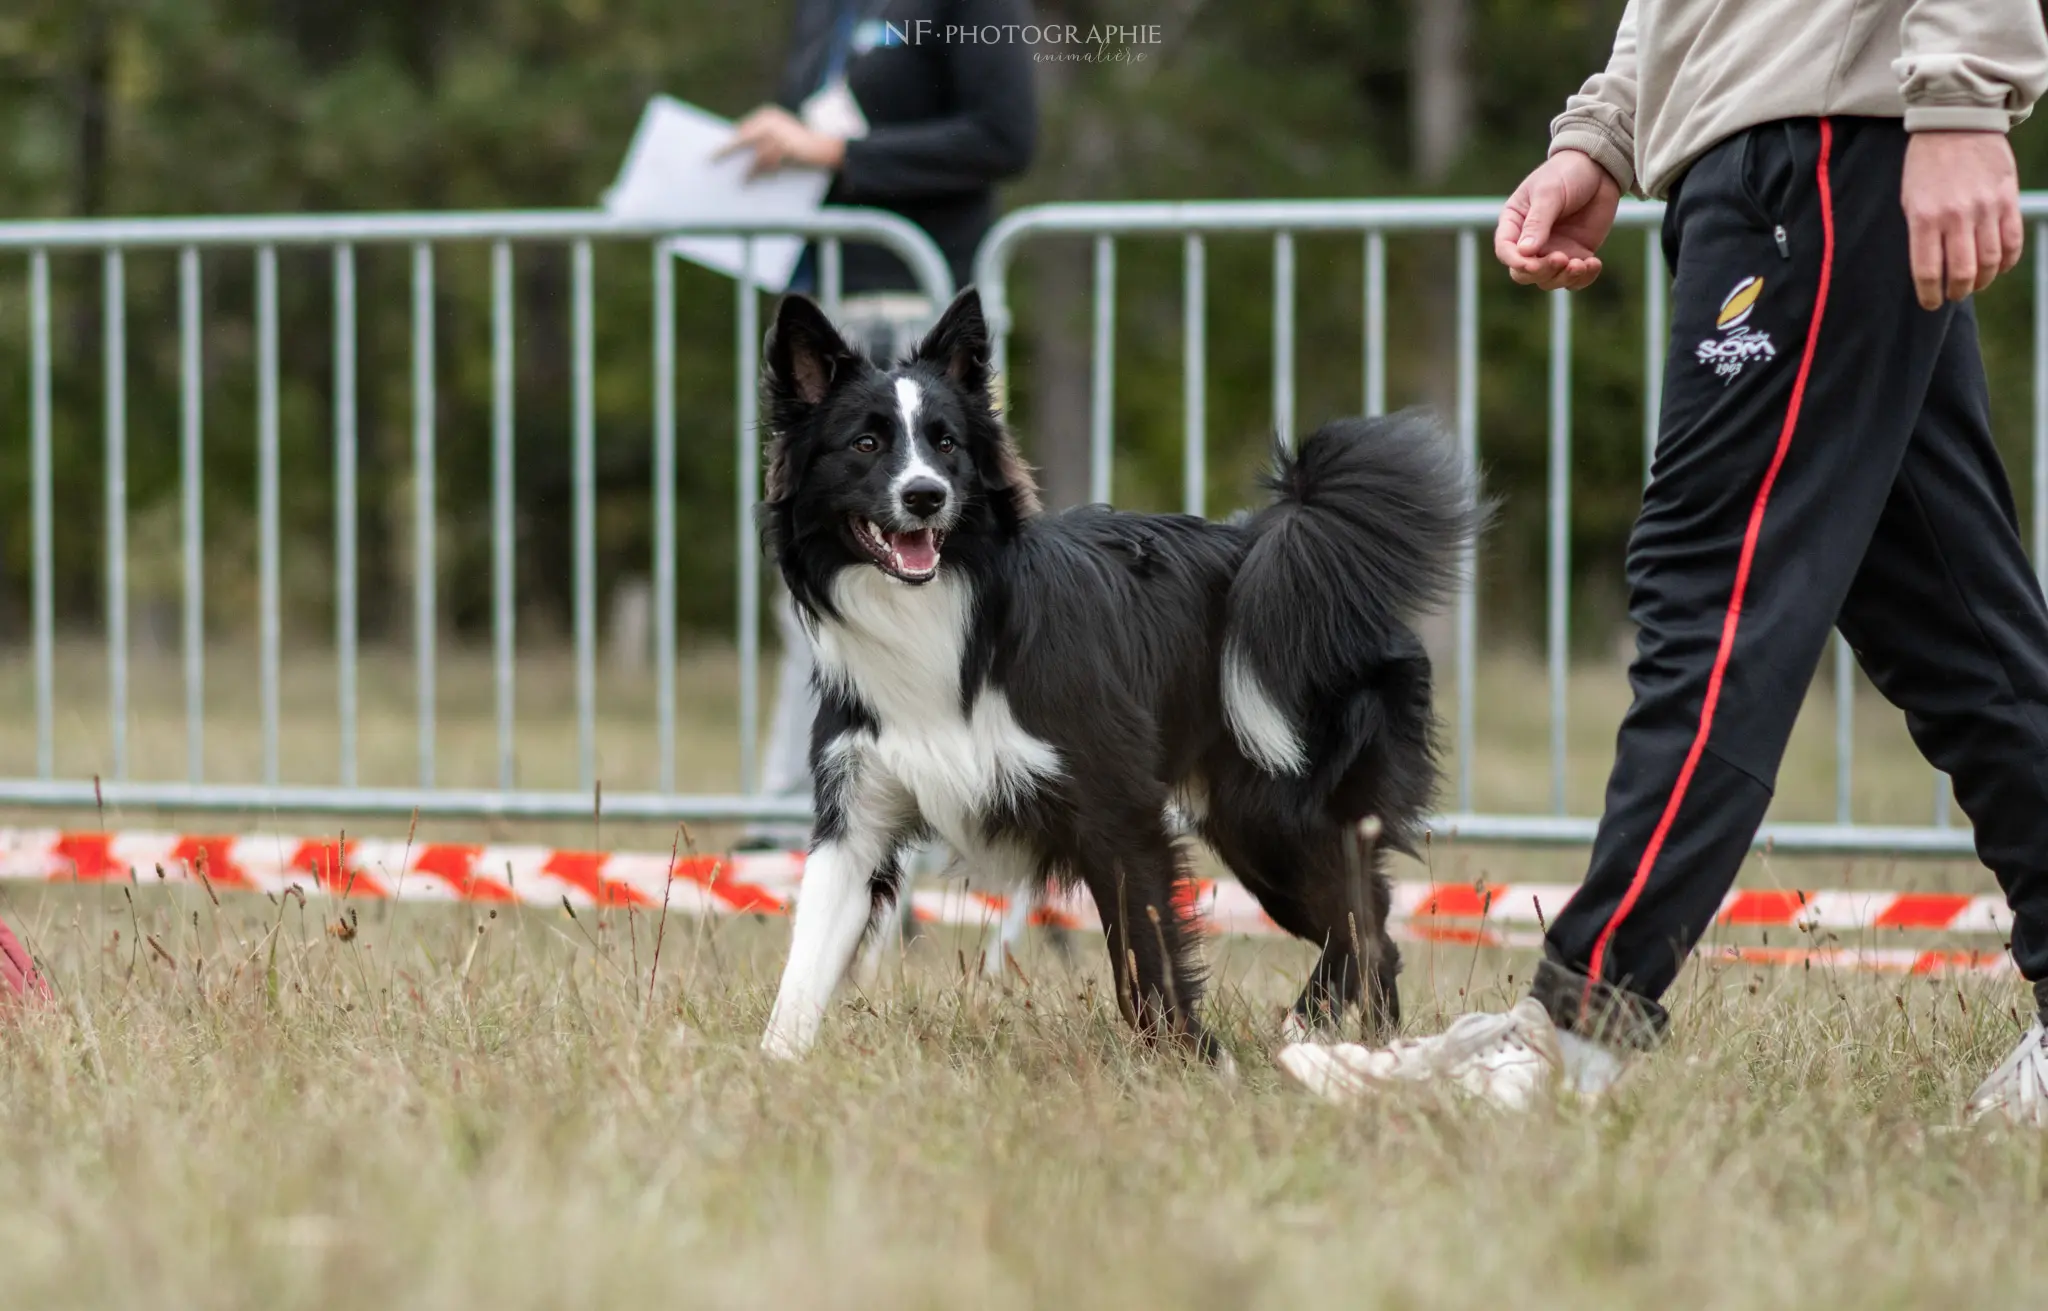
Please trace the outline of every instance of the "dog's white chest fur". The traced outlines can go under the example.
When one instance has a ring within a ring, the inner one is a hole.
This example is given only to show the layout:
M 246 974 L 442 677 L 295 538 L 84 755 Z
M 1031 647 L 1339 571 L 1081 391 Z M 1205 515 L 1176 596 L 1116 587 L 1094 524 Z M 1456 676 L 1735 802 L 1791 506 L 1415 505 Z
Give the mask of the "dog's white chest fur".
M 1055 749 L 1017 724 L 1006 698 L 998 689 L 983 689 L 969 715 L 961 712 L 961 665 L 972 615 L 972 593 L 965 581 L 943 572 L 929 584 L 910 588 L 869 567 L 843 570 L 833 588 L 840 619 L 820 622 L 815 635 L 820 676 L 847 689 L 874 714 L 879 728 L 840 747 L 854 755 L 861 786 L 895 785 L 914 803 L 928 824 L 963 856 L 984 846 L 982 817 L 994 806 L 1020 799 L 1062 768 Z

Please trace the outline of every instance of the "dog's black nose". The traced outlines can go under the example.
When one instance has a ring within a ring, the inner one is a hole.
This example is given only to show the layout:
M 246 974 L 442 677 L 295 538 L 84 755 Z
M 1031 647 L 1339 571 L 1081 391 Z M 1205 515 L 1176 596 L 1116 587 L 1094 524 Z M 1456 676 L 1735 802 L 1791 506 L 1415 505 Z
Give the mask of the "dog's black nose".
M 934 479 L 920 477 L 906 484 L 901 491 L 901 500 L 907 512 L 920 519 L 930 519 L 944 508 L 948 495 L 946 485 Z

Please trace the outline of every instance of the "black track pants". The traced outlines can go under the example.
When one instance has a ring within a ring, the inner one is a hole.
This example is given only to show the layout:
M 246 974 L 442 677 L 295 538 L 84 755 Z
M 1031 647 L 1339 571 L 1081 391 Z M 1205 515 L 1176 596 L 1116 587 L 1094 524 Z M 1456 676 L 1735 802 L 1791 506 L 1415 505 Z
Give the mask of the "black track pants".
M 1645 1043 L 1664 1027 L 1658 1000 L 1718 911 L 1767 808 L 1784 748 L 1832 630 L 1838 624 L 1876 687 L 1905 713 L 1915 743 L 1946 774 L 2017 917 L 2012 949 L 2027 979 L 2048 980 L 2048 609 L 2022 546 L 2013 496 L 1992 439 L 1974 312 L 1968 302 L 1928 313 L 1915 302 L 1899 191 L 1907 136 L 1896 119 L 1838 119 L 1767 123 L 1720 144 L 1690 169 L 1669 209 L 1662 238 L 1674 273 L 1672 335 L 1652 477 L 1626 555 L 1631 614 L 1639 629 L 1632 690 L 1586 882 L 1550 927 L 1535 990 L 1561 1023 Z

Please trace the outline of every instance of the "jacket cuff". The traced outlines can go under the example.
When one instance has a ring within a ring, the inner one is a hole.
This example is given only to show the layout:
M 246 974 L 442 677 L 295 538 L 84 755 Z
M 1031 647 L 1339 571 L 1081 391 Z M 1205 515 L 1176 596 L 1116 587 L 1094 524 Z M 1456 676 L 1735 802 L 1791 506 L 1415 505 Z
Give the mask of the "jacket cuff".
M 1589 156 L 1614 178 L 1623 193 L 1631 193 L 1635 179 L 1632 149 L 1597 127 L 1584 123 L 1564 123 L 1554 131 L 1547 154 L 1552 155 L 1567 149 L 1582 151 Z
M 1904 127 L 1907 132 L 1937 131 L 1968 131 L 2007 132 L 2012 122 L 2012 115 L 2002 106 L 1936 104 L 1908 106 L 1904 116 Z

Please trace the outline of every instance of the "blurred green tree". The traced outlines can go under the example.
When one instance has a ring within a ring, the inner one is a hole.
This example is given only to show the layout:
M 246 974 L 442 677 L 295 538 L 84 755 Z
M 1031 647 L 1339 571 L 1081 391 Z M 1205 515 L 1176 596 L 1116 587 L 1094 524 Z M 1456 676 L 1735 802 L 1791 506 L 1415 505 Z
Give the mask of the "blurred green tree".
M 737 115 L 768 95 L 787 32 L 785 9 L 753 0 L 14 0 L 0 20 L 0 189 L 8 216 L 591 206 L 610 180 L 646 97 L 661 90 Z M 1279 0 L 1256 6 L 1201 0 L 1039 0 L 1045 21 L 1158 25 L 1163 40 L 1129 64 L 1041 64 L 1046 132 L 1036 167 L 1009 200 L 1502 194 L 1542 153 L 1548 117 L 1604 56 L 1623 0 Z M 1573 545 L 1581 633 L 1603 644 L 1617 608 L 1619 552 L 1641 483 L 1641 237 L 1622 236 L 1603 282 L 1575 303 Z M 1482 451 L 1509 509 L 1485 565 L 1491 632 L 1534 634 L 1541 607 L 1548 313 L 1542 297 L 1511 285 L 1487 263 L 1482 273 Z M 526 636 L 564 625 L 568 609 L 568 253 L 522 247 L 517 257 L 519 564 Z M 678 278 L 682 618 L 707 632 L 728 626 L 733 596 L 732 290 L 722 281 L 686 268 Z M 410 330 L 406 251 L 373 249 L 359 255 L 364 604 L 371 635 L 401 633 L 409 611 Z M 489 466 L 489 309 L 485 251 L 449 249 L 436 265 L 442 596 L 456 632 L 478 631 L 488 619 L 487 517 L 476 493 Z M 324 251 L 282 256 L 286 560 L 291 632 L 315 641 L 326 634 L 331 567 L 330 278 Z M 253 261 L 215 256 L 205 265 L 206 460 L 210 622 L 232 632 L 253 613 L 254 398 Z M 598 379 L 601 585 L 649 568 L 649 255 L 641 248 L 599 250 Z M 1017 419 L 1058 501 L 1085 494 L 1089 270 L 1085 243 L 1047 243 L 1028 250 L 1015 273 L 1021 323 L 1013 354 Z M 1118 500 L 1136 506 L 1177 507 L 1181 472 L 1179 242 L 1127 241 L 1119 268 Z M 100 268 L 93 258 L 54 258 L 58 599 L 67 621 L 96 615 L 102 570 Z M 177 381 L 175 257 L 151 252 L 128 257 L 129 487 L 138 605 L 175 591 Z M 1270 436 L 1270 244 L 1251 238 L 1210 243 L 1210 511 L 1241 500 Z M 1361 250 L 1355 238 L 1308 237 L 1299 244 L 1299 423 L 1361 406 Z M 0 635 L 20 635 L 28 590 L 26 261 L 0 266 Z M 1389 379 L 1394 404 L 1442 399 L 1450 242 L 1417 238 L 1391 243 Z M 2028 293 L 2001 285 L 1982 301 L 1998 422 L 2015 454 L 2030 428 Z M 2023 178 L 2042 178 L 2048 135 L 2019 132 Z

